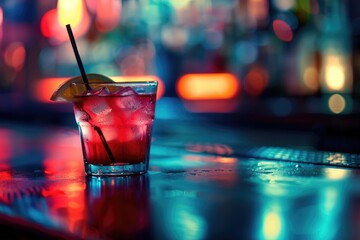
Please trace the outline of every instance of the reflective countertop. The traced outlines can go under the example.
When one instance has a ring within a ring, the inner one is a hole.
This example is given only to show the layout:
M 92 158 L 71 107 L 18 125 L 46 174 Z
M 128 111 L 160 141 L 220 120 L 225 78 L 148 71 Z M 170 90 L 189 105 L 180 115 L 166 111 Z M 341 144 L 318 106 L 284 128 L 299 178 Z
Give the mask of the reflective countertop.
M 58 239 L 242 239 L 360 239 L 360 172 L 357 167 L 345 167 L 317 164 L 308 164 L 304 161 L 275 160 L 238 154 L 244 148 L 259 146 L 278 146 L 311 151 L 312 135 L 290 132 L 269 132 L 232 128 L 198 122 L 183 122 L 165 121 L 155 124 L 151 153 L 150 170 L 146 175 L 127 177 L 106 177 L 102 178 L 85 176 L 78 132 L 74 127 L 32 126 L 3 122 L 0 127 L 0 234 L 24 239 L 22 235 Z M 347 156 L 340 153 L 329 153 L 341 160 Z

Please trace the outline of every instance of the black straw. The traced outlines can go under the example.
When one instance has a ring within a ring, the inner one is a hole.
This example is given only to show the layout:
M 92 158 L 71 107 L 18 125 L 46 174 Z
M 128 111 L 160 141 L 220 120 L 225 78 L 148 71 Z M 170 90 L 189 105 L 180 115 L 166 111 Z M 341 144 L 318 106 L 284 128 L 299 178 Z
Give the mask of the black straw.
M 81 60 L 80 55 L 78 51 L 74 36 L 71 28 L 70 24 L 67 24 L 66 26 L 71 43 L 73 49 L 78 65 L 79 68 L 84 82 L 87 90 L 91 90 L 91 87 L 89 86 L 89 82 L 86 75 L 84 67 Z
M 87 78 L 84 67 L 81 60 L 80 55 L 77 48 L 74 36 L 72 32 L 70 24 L 67 24 L 66 26 L 68 33 L 72 46 L 81 74 L 87 90 L 91 90 L 88 79 Z M 96 126 L 93 126 L 95 130 L 98 134 L 110 159 L 112 163 L 115 163 L 115 159 L 111 151 L 103 134 L 100 128 Z
M 107 154 L 108 154 L 109 157 L 112 163 L 115 163 L 115 159 L 109 146 L 107 143 L 107 142 L 100 128 L 96 126 L 93 126 L 95 131 L 97 132 L 103 144 Z

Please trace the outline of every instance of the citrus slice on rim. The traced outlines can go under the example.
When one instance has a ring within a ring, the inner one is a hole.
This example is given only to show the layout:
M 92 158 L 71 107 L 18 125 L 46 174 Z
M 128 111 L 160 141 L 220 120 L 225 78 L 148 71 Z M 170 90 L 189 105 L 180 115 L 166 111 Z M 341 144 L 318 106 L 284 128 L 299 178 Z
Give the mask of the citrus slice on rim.
M 53 93 L 50 99 L 50 100 L 54 101 L 63 102 L 72 102 L 73 98 L 73 95 L 71 91 L 70 87 L 72 83 L 83 83 L 83 79 L 82 76 L 77 76 L 66 81 L 59 86 Z M 114 82 L 113 80 L 106 76 L 99 74 L 86 74 L 87 78 L 90 83 L 110 83 Z

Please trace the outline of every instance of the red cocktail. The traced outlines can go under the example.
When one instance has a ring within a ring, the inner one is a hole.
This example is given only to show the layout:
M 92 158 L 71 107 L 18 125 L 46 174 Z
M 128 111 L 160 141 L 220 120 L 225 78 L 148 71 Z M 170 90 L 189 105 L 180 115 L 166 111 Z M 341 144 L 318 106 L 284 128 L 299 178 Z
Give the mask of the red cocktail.
M 156 99 L 157 82 L 138 82 L 116 83 L 92 83 L 88 84 L 80 83 L 75 83 L 71 84 L 75 117 L 79 127 L 86 173 L 94 175 L 126 175 L 146 172 L 148 168 L 149 154 Z

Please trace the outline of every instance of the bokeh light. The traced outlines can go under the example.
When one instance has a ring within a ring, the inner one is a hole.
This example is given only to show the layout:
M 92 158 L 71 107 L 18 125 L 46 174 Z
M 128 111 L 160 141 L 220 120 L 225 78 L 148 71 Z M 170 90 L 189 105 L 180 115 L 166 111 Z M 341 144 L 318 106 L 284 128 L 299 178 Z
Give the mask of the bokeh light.
M 252 68 L 245 77 L 244 80 L 244 89 L 249 95 L 254 96 L 259 96 L 265 89 L 268 83 L 268 75 L 267 71 L 263 68 L 259 66 Z
M 49 38 L 49 42 L 52 44 L 59 44 L 69 40 L 68 34 L 65 27 L 66 24 L 70 24 L 75 37 L 79 37 L 85 34 L 89 28 L 90 24 L 90 18 L 82 1 L 77 1 L 70 4 L 68 3 L 73 1 L 59 0 L 57 8 L 45 12 L 40 21 L 40 28 L 41 32 L 44 37 Z M 74 9 L 69 10 L 70 6 L 74 6 Z
M 176 8 L 183 8 L 189 5 L 190 2 L 192 2 L 192 0 L 171 0 L 169 1 L 172 6 Z
M 334 94 L 329 98 L 328 103 L 328 105 L 330 109 L 333 113 L 338 114 L 343 112 L 346 106 L 346 102 L 344 97 L 339 94 Z
M 254 42 L 250 41 L 241 41 L 237 43 L 236 43 L 234 51 L 235 52 L 235 56 L 237 59 L 239 61 L 245 64 L 249 64 L 254 62 L 256 59 L 258 55 L 258 50 Z
M 333 180 L 342 180 L 347 178 L 348 176 L 349 178 L 350 172 L 347 170 L 349 169 L 330 168 L 327 168 L 325 172 L 327 178 Z M 343 161 L 345 158 L 346 157 L 343 157 Z M 336 157 L 340 157 L 342 156 L 338 156 Z M 341 155 L 340 153 L 339 155 Z
M 269 11 L 269 4 L 267 0 L 248 0 L 247 3 L 247 13 L 249 14 L 250 22 L 249 21 L 250 26 L 256 26 L 261 27 L 259 26 L 264 26 L 268 23 L 267 22 Z
M 291 28 L 289 25 L 289 24 L 282 20 L 281 20 L 278 19 L 273 21 L 273 29 L 276 36 L 281 40 L 285 42 L 290 42 L 293 38 L 293 33 Z
M 187 29 L 183 28 L 179 26 L 174 26 L 170 25 L 168 26 L 163 28 L 161 32 L 161 39 L 164 45 L 170 48 L 175 49 L 181 49 L 185 46 L 188 41 L 188 37 L 189 38 Z
M 298 26 L 299 25 L 299 21 L 297 17 L 294 13 L 290 12 L 285 12 L 287 13 L 282 13 L 278 14 L 276 18 L 283 21 L 288 24 L 291 28 L 291 29 L 295 30 Z
M 120 21 L 121 14 L 122 8 L 121 1 L 117 0 L 98 0 L 100 1 L 96 1 L 96 21 L 95 21 L 97 30 L 105 32 L 113 30 L 119 23 Z
M 13 42 L 7 46 L 4 53 L 4 57 L 5 63 L 13 68 L 18 71 L 22 69 L 24 65 L 26 56 L 26 51 L 24 46 L 23 43 L 19 42 Z
M 340 57 L 334 56 L 328 56 L 325 60 L 325 83 L 327 87 L 330 90 L 336 91 L 343 90 L 345 85 L 345 69 L 344 65 L 341 60 Z
M 265 213 L 263 223 L 263 227 L 262 231 L 264 239 L 278 239 L 281 233 L 282 229 L 282 220 L 279 214 L 279 213 L 274 210 L 272 210 Z
M 311 2 L 315 2 L 317 1 L 307 0 L 299 0 L 301 1 L 297 1 L 299 5 L 300 8 L 307 13 L 309 13 L 310 14 L 312 9 Z
M 53 30 L 54 26 L 53 25 L 57 23 L 57 11 L 56 9 L 52 9 L 45 13 L 41 19 L 41 21 L 40 25 L 41 31 L 44 37 L 51 37 L 53 34 Z
M 62 26 L 69 24 L 75 28 L 80 22 L 83 17 L 84 13 L 84 5 L 82 0 L 70 0 L 72 1 L 66 0 L 58 0 L 57 6 L 58 16 L 57 14 L 59 24 Z
M 303 75 L 304 83 L 305 85 L 308 89 L 309 90 L 313 92 L 317 91 L 320 87 L 319 78 L 319 74 L 318 70 L 314 67 L 312 66 L 310 66 L 306 68 Z
M 141 75 L 145 73 L 146 68 L 144 60 L 140 55 L 136 54 L 129 54 L 121 61 L 120 66 L 121 71 L 124 75 L 129 76 L 137 75 Z
M 240 87 L 236 78 L 234 75 L 227 73 L 215 73 L 213 74 L 188 74 L 183 76 L 178 80 L 177 87 L 177 91 L 179 96 L 184 99 L 191 100 L 231 99 L 235 97 L 239 93 Z
M 293 9 L 295 6 L 295 0 L 274 0 L 273 3 L 276 8 L 282 11 L 287 11 Z

